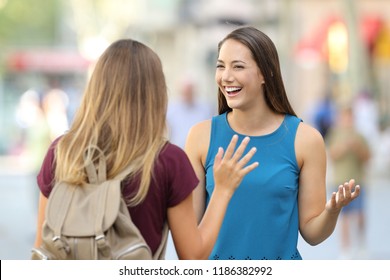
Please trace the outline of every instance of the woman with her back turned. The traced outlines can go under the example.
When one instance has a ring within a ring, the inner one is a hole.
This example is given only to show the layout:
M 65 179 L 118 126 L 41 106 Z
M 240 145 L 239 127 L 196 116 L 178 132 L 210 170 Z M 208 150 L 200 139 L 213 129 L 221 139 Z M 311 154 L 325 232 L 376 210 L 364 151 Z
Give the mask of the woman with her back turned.
M 41 230 L 44 219 L 44 209 L 55 181 L 63 181 L 82 186 L 88 182 L 83 158 L 85 149 L 90 145 L 96 145 L 103 151 L 107 164 L 107 179 L 113 178 L 129 165 L 133 165 L 134 172 L 129 174 L 122 191 L 127 200 L 130 214 L 154 254 L 161 241 L 164 224 L 168 221 L 178 255 L 180 259 L 202 259 L 207 258 L 216 239 L 227 206 L 234 192 L 245 175 L 256 167 L 257 163 L 247 164 L 255 152 L 254 148 L 244 155 L 243 153 L 249 141 L 248 137 L 236 148 L 238 137 L 234 136 L 229 147 L 224 150 L 220 149 L 215 156 L 216 191 L 202 221 L 198 227 L 192 203 L 192 191 L 198 185 L 198 180 L 184 151 L 166 140 L 166 130 L 167 87 L 160 60 L 156 53 L 142 43 L 129 39 L 115 41 L 102 55 L 99 59 L 85 91 L 80 107 L 68 132 L 55 140 L 48 150 L 37 179 L 41 193 L 39 207 L 37 234 L 35 246 L 39 246 L 41 242 Z
M 302 259 L 297 247 L 298 233 L 311 245 L 317 245 L 329 237 L 334 230 L 340 210 L 359 195 L 359 186 L 355 186 L 354 180 L 341 184 L 337 192 L 326 202 L 326 161 L 325 146 L 320 133 L 297 117 L 288 100 L 282 79 L 277 51 L 273 43 L 267 35 L 252 27 L 240 27 L 229 34 L 218 44 L 218 58 L 216 64 L 215 80 L 218 86 L 218 97 L 219 115 L 193 126 L 189 133 L 185 149 L 200 180 L 200 184 L 194 192 L 194 203 L 199 220 L 202 216 L 215 190 L 216 182 L 212 170 L 216 163 L 212 156 L 220 146 L 227 147 L 230 137 L 236 134 L 242 139 L 248 135 L 251 139 L 251 144 L 258 149 L 252 159 L 260 163 L 259 167 L 244 178 L 240 187 L 235 193 L 229 205 L 215 246 L 209 259 L 278 259 L 287 260 Z

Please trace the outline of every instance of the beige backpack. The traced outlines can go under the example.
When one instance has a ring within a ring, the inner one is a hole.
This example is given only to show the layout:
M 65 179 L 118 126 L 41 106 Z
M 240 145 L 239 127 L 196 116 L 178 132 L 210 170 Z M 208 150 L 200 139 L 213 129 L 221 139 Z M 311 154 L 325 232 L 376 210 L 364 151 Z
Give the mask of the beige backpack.
M 121 194 L 121 181 L 131 172 L 129 167 L 111 180 L 106 180 L 106 165 L 105 158 L 101 150 L 95 146 L 88 149 L 94 149 L 100 153 L 98 171 L 92 162 L 87 163 L 86 168 L 90 184 L 81 187 L 61 182 L 56 183 L 48 199 L 46 211 L 46 219 L 43 225 L 42 234 L 42 245 L 38 248 L 33 248 L 31 259 L 38 260 L 44 259 L 55 260 L 84 259 L 89 260 L 108 259 L 132 259 L 136 260 L 147 259 L 164 259 L 168 232 L 167 222 L 163 230 L 162 242 L 156 253 L 152 255 L 151 251 L 138 229 L 131 220 L 126 203 Z

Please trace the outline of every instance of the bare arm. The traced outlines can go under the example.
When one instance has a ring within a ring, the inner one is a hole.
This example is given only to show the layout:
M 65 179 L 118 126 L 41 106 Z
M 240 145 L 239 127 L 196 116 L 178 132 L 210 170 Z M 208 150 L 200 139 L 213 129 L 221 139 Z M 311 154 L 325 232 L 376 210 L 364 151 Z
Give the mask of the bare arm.
M 242 156 L 249 139 L 245 138 L 234 154 L 234 148 L 238 139 L 235 135 L 225 153 L 221 147 L 215 158 L 214 170 L 215 184 L 215 188 L 209 202 L 208 206 L 198 227 L 196 215 L 193 206 L 192 195 L 175 207 L 168 209 L 168 220 L 177 253 L 180 259 L 207 259 L 214 245 L 224 218 L 227 207 L 231 198 L 244 176 L 258 166 L 258 162 L 247 166 L 246 165 L 255 152 L 255 148 L 252 148 L 246 155 Z
M 42 229 L 45 218 L 45 211 L 47 202 L 47 198 L 41 193 L 40 192 L 39 201 L 38 212 L 37 223 L 36 238 L 34 243 L 34 247 L 38 247 L 41 245 L 42 239 Z
M 296 143 L 297 159 L 301 169 L 299 183 L 299 194 L 298 198 L 299 210 L 299 222 L 301 234 L 305 241 L 312 245 L 316 245 L 327 239 L 333 232 L 335 228 L 339 214 L 343 206 L 349 203 L 359 195 L 360 189 L 358 185 L 354 190 L 355 184 L 354 180 L 347 178 L 348 182 L 342 182 L 337 193 L 333 193 L 329 201 L 326 203 L 326 155 L 324 142 L 320 134 L 316 130 L 305 124 L 300 124 L 298 129 Z
M 204 214 L 206 207 L 206 200 L 205 177 L 205 163 L 209 145 L 211 125 L 211 120 L 208 120 L 197 124 L 193 126 L 189 132 L 185 146 L 185 150 L 190 160 L 196 174 L 199 180 L 199 184 L 193 193 L 193 204 L 195 211 L 198 223 L 200 222 Z

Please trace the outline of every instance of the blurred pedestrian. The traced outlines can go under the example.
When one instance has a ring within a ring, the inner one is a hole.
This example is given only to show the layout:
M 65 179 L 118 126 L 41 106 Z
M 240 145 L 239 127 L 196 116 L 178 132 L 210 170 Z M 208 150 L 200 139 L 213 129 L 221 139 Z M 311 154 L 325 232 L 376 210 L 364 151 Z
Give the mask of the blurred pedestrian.
M 355 112 L 359 112 L 354 115 L 354 120 L 356 129 L 364 136 L 371 146 L 379 145 L 380 128 L 379 107 L 373 96 L 372 92 L 365 90 L 361 90 L 357 95 L 352 105 Z
M 22 131 L 21 150 L 21 157 L 23 157 L 28 170 L 33 172 L 33 173 L 38 171 L 46 151 L 50 143 L 49 130 L 48 124 L 42 107 L 41 98 L 38 92 L 32 89 L 29 89 L 21 95 L 16 111 L 16 120 Z
M 217 241 L 209 258 L 214 259 L 277 259 L 290 260 L 303 259 L 297 247 L 299 232 L 309 245 L 316 245 L 327 239 L 333 233 L 341 209 L 359 195 L 359 188 L 352 179 L 344 184 L 346 177 L 342 180 L 338 190 L 326 202 L 326 157 L 324 141 L 320 133 L 297 117 L 288 100 L 282 79 L 277 50 L 270 38 L 259 30 L 252 27 L 240 27 L 229 34 L 218 44 L 218 58 L 216 64 L 215 80 L 218 86 L 218 95 L 219 115 L 197 124 L 191 128 L 185 148 L 200 180 L 200 184 L 195 191 L 194 202 L 199 219 L 210 202 L 210 197 L 215 191 L 215 179 L 212 173 L 214 162 L 213 157 L 221 146 L 226 148 L 232 135 L 238 134 L 241 140 L 248 135 L 251 139 L 251 144 L 259 149 L 252 159 L 260 163 L 258 168 L 246 176 L 230 203 Z
M 378 141 L 377 145 L 372 146 L 372 158 L 370 162 L 371 170 L 377 180 L 384 181 L 384 185 L 390 185 L 386 182 L 390 181 L 390 171 L 389 173 L 390 167 L 390 116 L 383 116 L 380 122 L 380 128 Z
M 213 116 L 211 107 L 208 103 L 202 102 L 194 80 L 189 74 L 182 79 L 180 83 L 178 98 L 170 101 L 168 105 L 167 117 L 169 136 L 169 138 L 172 143 L 184 148 L 185 143 L 188 132 L 191 127 L 198 122 L 208 119 Z
M 241 157 L 250 139 L 244 139 L 235 151 L 238 136 L 233 136 L 229 147 L 220 150 L 215 156 L 214 172 L 216 180 L 215 191 L 211 197 L 208 210 L 198 227 L 192 203 L 192 192 L 199 182 L 184 151 L 177 146 L 168 142 L 166 138 L 166 122 L 167 94 L 166 84 L 161 62 L 157 54 L 144 44 L 130 39 L 115 41 L 98 60 L 70 129 L 52 143 L 43 162 L 38 178 L 38 184 L 41 192 L 40 199 L 36 242 L 35 246 L 40 246 L 42 225 L 45 217 L 45 206 L 55 181 L 63 181 L 82 187 L 88 183 L 84 162 L 84 156 L 96 157 L 96 155 L 85 155 L 86 148 L 90 145 L 95 145 L 103 151 L 107 164 L 107 178 L 112 179 L 130 164 L 134 167 L 124 183 L 123 194 L 128 203 L 128 209 L 134 223 L 138 227 L 154 255 L 161 241 L 164 225 L 168 222 L 178 254 L 181 259 L 198 259 L 207 258 L 215 241 L 230 199 L 243 177 L 257 166 L 257 162 L 246 165 L 256 150 L 252 148 L 245 156 Z
M 57 86 L 57 84 L 51 84 L 50 88 L 45 94 L 43 98 L 43 107 L 44 111 L 50 130 L 51 141 L 64 133 L 69 129 L 69 123 L 68 118 L 67 107 L 69 102 L 67 93 Z
M 319 103 L 316 107 L 314 114 L 313 120 L 315 128 L 319 131 L 324 138 L 325 138 L 329 130 L 332 126 L 334 122 L 334 114 L 335 116 L 334 104 L 331 93 L 330 92 L 325 95 L 325 96 Z
M 40 95 L 36 90 L 30 89 L 21 95 L 16 111 L 16 116 L 17 122 L 21 129 L 22 133 L 21 145 L 19 154 L 21 161 L 26 169 L 29 186 L 29 190 L 32 193 L 31 198 L 34 203 L 34 210 L 36 212 L 39 193 L 36 188 L 36 178 L 47 149 L 51 143 L 49 126 L 43 109 Z
M 327 139 L 327 143 L 329 147 L 329 154 L 333 169 L 333 186 L 337 186 L 338 182 L 352 177 L 359 182 L 362 187 L 359 197 L 343 208 L 340 219 L 341 235 L 341 258 L 346 259 L 357 257 L 364 257 L 364 255 L 354 256 L 352 250 L 355 247 L 359 249 L 360 253 L 364 253 L 365 247 L 365 227 L 366 223 L 365 212 L 365 204 L 367 183 L 366 178 L 367 164 L 371 156 L 370 148 L 366 139 L 355 127 L 353 109 L 351 106 L 341 107 L 337 115 L 335 126 L 331 128 Z M 357 236 L 356 242 L 353 242 L 353 235 Z M 357 231 L 353 231 L 355 224 L 357 227 Z

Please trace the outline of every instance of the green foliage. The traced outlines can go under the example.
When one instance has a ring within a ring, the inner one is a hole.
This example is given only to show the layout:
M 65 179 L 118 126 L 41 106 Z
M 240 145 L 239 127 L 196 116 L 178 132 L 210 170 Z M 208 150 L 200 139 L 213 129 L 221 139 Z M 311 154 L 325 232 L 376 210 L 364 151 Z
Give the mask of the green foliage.
M 60 20 L 60 0 L 0 0 L 2 6 L 0 5 L 0 47 L 11 46 L 29 46 L 52 45 L 56 42 L 58 24 Z

